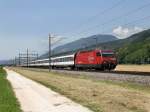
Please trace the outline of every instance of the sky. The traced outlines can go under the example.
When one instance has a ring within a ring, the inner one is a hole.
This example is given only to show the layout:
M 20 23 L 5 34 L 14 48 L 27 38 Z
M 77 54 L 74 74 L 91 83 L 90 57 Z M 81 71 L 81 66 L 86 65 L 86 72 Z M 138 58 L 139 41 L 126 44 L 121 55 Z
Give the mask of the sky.
M 56 38 L 53 41 L 53 47 L 75 40 L 96 34 L 111 34 L 116 36 L 121 39 L 125 38 L 133 34 L 148 28 L 150 27 L 150 12 L 149 14 L 150 6 L 150 0 L 0 0 L 0 60 L 11 59 L 18 55 L 19 52 L 25 52 L 28 47 L 30 52 L 37 52 L 40 54 L 45 53 L 48 49 L 48 37 L 49 33 Z

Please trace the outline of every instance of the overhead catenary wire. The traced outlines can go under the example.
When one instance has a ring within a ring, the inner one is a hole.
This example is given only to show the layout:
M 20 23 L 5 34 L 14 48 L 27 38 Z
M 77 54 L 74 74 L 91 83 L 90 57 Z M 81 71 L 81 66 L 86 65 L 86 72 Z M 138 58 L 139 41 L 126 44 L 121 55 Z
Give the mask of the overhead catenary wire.
M 92 21 L 99 16 L 101 16 L 105 14 L 106 14 L 106 12 L 112 11 L 112 9 L 116 8 L 118 6 L 123 2 L 126 0 L 119 0 L 118 2 L 113 5 L 109 8 L 102 11 L 91 17 L 87 19 L 85 23 L 90 23 L 88 22 Z M 80 25 L 80 26 L 84 25 L 84 23 Z
M 120 0 L 118 1 L 110 7 L 106 9 L 104 9 L 104 10 L 99 12 L 95 15 L 90 17 L 86 20 L 80 24 L 79 23 L 78 27 L 74 28 L 77 29 L 78 29 L 83 26 L 86 25 L 92 21 L 93 21 L 98 17 L 103 15 L 111 11 L 117 7 L 121 5 L 119 4 L 123 4 L 121 3 L 125 2 L 125 0 Z M 66 33 L 68 33 L 67 31 Z
M 150 15 L 148 16 L 142 17 L 142 18 L 131 21 L 120 25 L 121 26 L 125 26 L 134 24 L 138 22 L 146 19 L 150 19 Z M 113 28 L 108 28 L 110 29 L 106 29 L 104 32 L 111 30 Z
M 146 4 L 145 4 L 131 11 L 129 11 L 126 13 L 114 18 L 107 21 L 101 24 L 95 25 L 97 26 L 90 27 L 80 32 L 75 34 L 75 36 L 83 33 L 93 29 L 97 28 L 101 26 L 107 25 L 115 21 L 120 20 L 120 18 L 126 17 L 136 13 L 149 6 L 150 6 L 150 3 Z

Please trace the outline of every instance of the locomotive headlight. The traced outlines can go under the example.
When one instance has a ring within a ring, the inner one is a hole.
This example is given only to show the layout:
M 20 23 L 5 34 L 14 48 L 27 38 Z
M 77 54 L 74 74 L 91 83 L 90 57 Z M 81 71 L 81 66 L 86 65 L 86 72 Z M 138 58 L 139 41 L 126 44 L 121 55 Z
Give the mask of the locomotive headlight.
M 106 64 L 108 62 L 105 61 L 102 63 Z

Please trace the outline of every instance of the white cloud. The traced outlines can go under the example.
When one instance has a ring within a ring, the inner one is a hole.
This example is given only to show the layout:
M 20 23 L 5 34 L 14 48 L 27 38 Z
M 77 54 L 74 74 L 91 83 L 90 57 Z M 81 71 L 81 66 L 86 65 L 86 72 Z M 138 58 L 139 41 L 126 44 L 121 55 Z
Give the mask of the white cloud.
M 113 34 L 116 34 L 114 35 L 121 39 L 126 38 L 132 35 L 133 34 L 137 33 L 144 30 L 144 29 L 139 27 L 127 28 L 120 26 L 117 27 L 113 29 Z

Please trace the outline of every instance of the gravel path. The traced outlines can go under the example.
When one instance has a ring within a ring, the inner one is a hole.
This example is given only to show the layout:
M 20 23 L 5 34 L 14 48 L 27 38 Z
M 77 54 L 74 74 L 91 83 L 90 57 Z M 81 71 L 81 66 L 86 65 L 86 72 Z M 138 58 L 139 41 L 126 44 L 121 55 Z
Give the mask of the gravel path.
M 11 83 L 17 98 L 21 105 L 22 110 L 25 112 L 93 112 L 88 109 L 76 103 L 75 103 L 69 99 L 49 89 L 42 85 L 24 77 L 17 73 L 13 71 L 6 69 L 8 75 L 7 77 L 10 82 Z
M 142 75 L 127 74 L 119 73 L 105 73 L 101 72 L 87 71 L 79 71 L 63 70 L 51 70 L 54 72 L 67 74 L 70 75 L 68 74 L 75 75 L 81 75 L 88 76 L 92 77 L 96 79 L 105 80 L 121 81 L 128 82 L 132 82 L 140 84 L 142 84 L 150 86 L 150 74 L 149 76 L 147 75 L 148 76 Z

